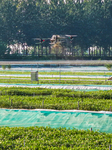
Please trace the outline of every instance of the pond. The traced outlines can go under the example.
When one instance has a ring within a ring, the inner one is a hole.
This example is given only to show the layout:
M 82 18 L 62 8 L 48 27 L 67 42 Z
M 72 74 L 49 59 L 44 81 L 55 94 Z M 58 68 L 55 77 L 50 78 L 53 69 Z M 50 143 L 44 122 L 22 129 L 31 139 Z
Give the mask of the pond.
M 64 71 L 79 72 L 81 71 L 84 72 L 82 71 L 86 72 L 84 71 L 89 72 L 106 72 L 104 71 L 108 72 L 109 70 L 104 66 L 91 66 L 75 65 L 76 66 L 72 65 L 61 65 L 53 64 L 49 65 L 37 64 L 31 64 L 33 65 L 29 64 L 13 64 L 12 63 L 11 68 L 10 70 L 15 71 L 38 71 L 36 70 L 41 71 L 49 71 L 47 72 L 52 71 L 56 71 L 54 72 L 59 71 Z M 3 70 L 2 67 L 3 66 L 0 66 L 0 70 Z M 7 68 L 6 70 L 8 70 Z

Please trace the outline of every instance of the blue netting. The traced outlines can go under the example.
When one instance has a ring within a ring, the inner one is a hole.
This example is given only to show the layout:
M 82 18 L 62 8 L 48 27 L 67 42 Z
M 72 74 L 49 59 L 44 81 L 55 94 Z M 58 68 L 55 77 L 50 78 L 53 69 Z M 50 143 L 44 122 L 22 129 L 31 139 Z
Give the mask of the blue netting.
M 18 110 L 4 109 L 0 109 L 0 126 L 19 127 L 39 126 L 49 126 L 53 128 L 62 127 L 71 128 L 82 129 L 86 130 L 91 128 L 95 131 L 98 130 L 101 132 L 103 132 L 112 133 L 112 113 L 106 113 L 80 112 L 71 112 L 53 111 L 46 111 L 28 110 Z

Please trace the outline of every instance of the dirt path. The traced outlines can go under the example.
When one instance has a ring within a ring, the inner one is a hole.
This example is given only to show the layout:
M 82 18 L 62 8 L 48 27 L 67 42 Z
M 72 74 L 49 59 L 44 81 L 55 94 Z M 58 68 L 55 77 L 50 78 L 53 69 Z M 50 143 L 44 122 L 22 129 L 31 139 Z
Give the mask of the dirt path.
M 14 64 L 42 64 L 47 65 L 54 64 L 58 64 L 63 65 L 61 64 L 70 65 L 94 65 L 98 66 L 99 65 L 112 64 L 112 60 L 46 60 L 44 61 L 0 61 L 0 65 L 7 65 L 11 64 L 9 65 Z

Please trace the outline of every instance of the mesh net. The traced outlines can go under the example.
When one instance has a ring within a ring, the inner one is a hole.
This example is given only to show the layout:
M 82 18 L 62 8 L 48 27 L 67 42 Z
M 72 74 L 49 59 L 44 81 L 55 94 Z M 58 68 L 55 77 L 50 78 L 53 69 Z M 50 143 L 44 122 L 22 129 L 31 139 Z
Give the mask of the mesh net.
M 33 87 L 31 88 L 36 87 L 44 88 L 57 89 L 69 89 L 79 91 L 90 91 L 105 90 L 112 90 L 112 85 L 76 85 L 62 84 L 23 84 L 19 83 L 13 84 L 4 83 L 0 83 L 0 86 L 5 87 L 15 87 L 13 86 L 18 87 Z
M 18 110 L 4 109 L 0 109 L 0 126 L 19 127 L 39 126 L 49 126 L 53 128 L 64 127 L 72 129 L 73 128 L 86 130 L 92 128 L 92 130 L 96 131 L 96 130 L 101 132 L 112 133 L 112 113 L 106 113 L 80 112 L 71 112 L 53 111 L 46 111 L 28 110 Z

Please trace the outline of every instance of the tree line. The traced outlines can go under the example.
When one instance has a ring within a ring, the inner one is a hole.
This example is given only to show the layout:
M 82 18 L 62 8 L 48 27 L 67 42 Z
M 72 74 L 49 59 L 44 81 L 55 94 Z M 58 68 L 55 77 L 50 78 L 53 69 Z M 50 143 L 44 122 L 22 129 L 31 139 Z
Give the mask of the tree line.
M 87 50 L 87 48 L 95 46 L 102 47 L 104 56 L 106 56 L 112 46 L 112 1 L 110 0 L 73 0 L 52 0 L 48 1 L 42 0 L 0 0 L 0 56 L 4 54 L 6 49 L 7 45 L 18 43 L 27 43 L 28 46 L 34 46 L 35 42 L 31 39 L 38 37 L 44 37 L 48 38 L 55 34 L 76 34 L 77 36 L 75 42 L 75 46 L 78 46 L 83 52 Z

